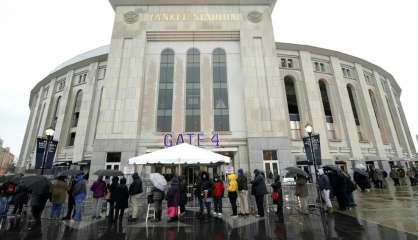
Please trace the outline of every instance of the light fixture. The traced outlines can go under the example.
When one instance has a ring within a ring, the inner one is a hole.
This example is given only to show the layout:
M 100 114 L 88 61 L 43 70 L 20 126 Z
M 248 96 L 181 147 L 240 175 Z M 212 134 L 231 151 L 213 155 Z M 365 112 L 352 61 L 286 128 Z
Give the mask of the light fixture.
M 308 123 L 309 124 L 306 124 L 305 128 L 305 132 L 309 134 L 312 134 L 313 130 L 313 126 L 312 125 Z
M 55 129 L 49 128 L 45 130 L 45 132 L 46 136 L 50 137 L 53 136 L 55 131 L 53 130 Z

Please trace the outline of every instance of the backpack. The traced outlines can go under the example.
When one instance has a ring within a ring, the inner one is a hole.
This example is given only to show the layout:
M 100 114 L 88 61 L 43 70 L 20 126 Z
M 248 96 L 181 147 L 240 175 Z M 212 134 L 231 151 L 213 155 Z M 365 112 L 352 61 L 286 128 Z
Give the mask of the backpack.
M 13 184 L 9 183 L 8 183 L 6 191 L 8 194 L 13 194 L 15 190 L 15 186 Z
M 271 195 L 273 202 L 274 202 L 278 201 L 279 197 L 279 193 L 278 192 L 274 192 L 274 190 Z

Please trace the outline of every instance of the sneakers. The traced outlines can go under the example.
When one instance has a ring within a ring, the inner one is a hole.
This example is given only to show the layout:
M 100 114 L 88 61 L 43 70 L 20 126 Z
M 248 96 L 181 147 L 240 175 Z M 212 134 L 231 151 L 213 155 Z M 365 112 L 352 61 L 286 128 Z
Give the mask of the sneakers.
M 222 213 L 218 213 L 218 216 L 221 217 L 223 216 Z
M 234 215 L 234 214 L 230 216 L 233 218 L 237 218 L 238 216 L 239 215 Z

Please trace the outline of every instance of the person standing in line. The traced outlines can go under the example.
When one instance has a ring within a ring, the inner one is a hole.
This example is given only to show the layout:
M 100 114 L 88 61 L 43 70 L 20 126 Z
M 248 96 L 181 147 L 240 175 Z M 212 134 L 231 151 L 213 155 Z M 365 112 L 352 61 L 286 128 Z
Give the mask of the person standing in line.
M 162 202 L 165 197 L 165 192 L 159 189 L 154 186 L 151 191 L 152 193 L 152 198 L 154 203 L 155 215 L 155 222 L 160 222 L 162 217 Z
M 51 200 L 52 206 L 50 215 L 51 219 L 59 219 L 61 214 L 62 206 L 65 202 L 66 196 L 68 190 L 68 186 L 65 181 L 65 176 L 59 176 L 56 180 L 54 184 L 52 184 L 50 189 L 51 193 Z
M 180 176 L 179 179 L 179 186 L 180 198 L 179 203 L 180 211 L 180 215 L 182 215 L 186 212 L 187 196 L 187 184 L 186 180 L 184 176 Z
M 409 168 L 407 172 L 407 176 L 408 176 L 410 180 L 411 186 L 415 186 L 416 184 L 416 178 L 415 180 L 416 174 L 415 174 L 416 172 L 414 167 L 410 167 L 412 168 Z
M 108 223 L 113 223 L 114 219 L 115 211 L 116 191 L 119 185 L 119 178 L 115 176 L 114 176 L 111 181 L 111 183 L 108 187 L 107 191 L 110 196 L 109 198 L 108 196 L 109 207 Z
M 101 211 L 103 203 L 103 199 L 105 195 L 106 191 L 106 184 L 103 180 L 103 176 L 99 176 L 97 180 L 93 183 L 90 189 L 93 193 L 93 197 L 92 206 L 93 214 L 92 219 L 100 219 L 101 217 Z
M 267 193 L 267 188 L 265 183 L 265 179 L 262 172 L 255 168 L 254 173 L 255 176 L 253 181 L 251 181 L 252 187 L 252 193 L 255 197 L 258 213 L 255 217 L 264 217 L 264 197 L 268 192 Z
M 132 215 L 131 219 L 128 220 L 135 223 L 138 219 L 139 211 L 140 199 L 140 195 L 143 191 L 143 188 L 142 181 L 137 172 L 132 175 L 133 181 L 129 188 L 130 201 L 132 209 Z
M 82 212 L 82 204 L 86 197 L 86 182 L 84 177 L 85 176 L 81 174 L 77 176 L 76 175 L 75 181 L 76 179 L 76 183 L 74 187 L 73 195 L 75 203 L 75 213 L 74 218 L 73 216 L 74 221 L 79 222 L 81 221 Z
M 384 173 L 381 169 L 377 169 L 377 171 L 376 169 L 374 173 L 374 177 L 376 180 L 376 188 L 381 189 L 385 188 L 384 187 L 383 180 L 384 182 Z
M 209 176 L 207 172 L 202 172 L 200 177 L 197 182 L 195 186 L 195 194 L 199 201 L 200 213 L 200 217 L 204 217 L 204 208 L 208 209 L 207 210 L 207 216 L 210 217 L 211 215 L 211 200 L 212 196 L 213 184 L 211 180 L 210 181 Z
M 343 171 L 343 174 L 345 178 L 347 188 L 346 191 L 347 206 L 351 208 L 351 207 L 355 207 L 358 205 L 356 205 L 354 200 L 353 193 L 357 188 L 357 187 L 353 182 L 351 179 L 351 177 L 347 172 Z
M 318 169 L 319 179 L 318 179 L 320 191 L 322 197 L 325 202 L 326 206 L 326 211 L 329 213 L 333 212 L 332 211 L 332 204 L 330 198 L 330 193 L 331 187 L 329 177 L 325 174 L 324 173 L 323 169 Z
M 129 191 L 126 185 L 126 178 L 121 178 L 120 183 L 115 190 L 114 193 L 115 199 L 114 197 L 115 205 L 115 215 L 114 220 L 115 224 L 118 220 L 120 225 L 122 223 L 125 209 L 128 208 L 129 192 Z
M 222 217 L 222 200 L 224 193 L 224 186 L 223 182 L 220 178 L 219 176 L 215 176 L 214 181 L 213 197 L 214 207 L 214 214 L 220 217 Z
M 233 213 L 232 213 L 231 217 L 237 217 L 237 201 L 238 195 L 237 190 L 238 192 L 238 186 L 237 177 L 234 173 L 230 173 L 232 174 L 227 175 L 228 185 L 228 197 L 231 204 L 232 209 Z
M 405 171 L 402 167 L 398 169 L 399 178 L 399 182 L 401 186 L 406 186 L 407 184 L 405 179 L 406 175 Z
M 35 192 L 31 188 L 32 193 L 30 198 L 31 212 L 35 222 L 29 226 L 29 230 L 33 230 L 41 226 L 41 217 L 45 207 L 47 201 L 51 196 L 50 189 L 50 185 L 49 181 L 46 183 L 42 183 L 39 185 L 34 186 L 37 188 Z
M 308 209 L 307 208 L 307 200 L 306 200 L 308 196 L 307 179 L 306 177 L 301 175 L 297 175 L 296 180 L 296 185 L 295 194 L 299 199 L 301 205 L 301 209 L 302 213 L 307 214 Z
M 340 210 L 344 211 L 347 209 L 348 205 L 348 201 L 346 192 L 349 190 L 347 190 L 348 188 L 346 178 L 343 173 L 343 171 L 339 171 L 337 174 L 336 183 L 335 194 L 337 198 L 339 209 Z
M 240 215 L 247 216 L 249 215 L 249 211 L 248 194 L 248 182 L 247 178 L 244 173 L 243 169 L 238 169 L 238 180 L 237 178 L 238 186 L 238 192 L 240 211 Z
M 61 219 L 64 220 L 69 220 L 73 218 L 75 213 L 74 208 L 75 203 L 73 195 L 74 187 L 76 183 L 74 177 L 72 176 L 69 181 L 68 192 L 67 190 L 68 195 L 67 202 L 67 212 L 66 216 Z
M 283 206 L 283 202 L 282 187 L 279 174 L 275 178 L 274 183 L 271 184 L 273 191 L 272 193 L 273 203 L 277 205 L 277 209 L 276 213 L 279 219 L 279 222 L 283 222 L 284 221 Z
M 167 192 L 167 214 L 170 218 L 169 222 L 173 222 L 178 221 L 178 209 L 180 198 L 179 185 L 179 181 L 177 177 L 178 176 L 173 176 L 170 182 L 170 184 L 169 188 Z
M 397 169 L 396 168 L 392 168 L 390 172 L 390 176 L 392 179 L 394 183 L 394 186 L 400 186 L 399 177 L 399 173 Z

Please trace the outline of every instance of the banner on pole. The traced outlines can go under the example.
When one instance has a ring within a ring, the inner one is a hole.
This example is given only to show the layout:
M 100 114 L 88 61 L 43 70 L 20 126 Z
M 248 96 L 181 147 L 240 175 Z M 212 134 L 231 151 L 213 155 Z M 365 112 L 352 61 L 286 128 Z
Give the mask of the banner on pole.
M 47 142 L 48 140 L 45 138 L 37 138 L 36 144 L 35 169 L 40 169 L 42 168 L 42 164 L 45 153 Z M 48 152 L 46 158 L 44 169 L 51 169 L 53 165 L 55 155 L 58 143 L 58 141 L 51 140 L 48 147 Z
M 313 151 L 312 151 L 311 146 L 310 139 L 309 137 L 304 137 L 303 139 L 304 147 L 307 159 L 310 165 L 313 165 L 313 158 L 314 160 L 312 153 L 313 152 L 314 156 L 316 161 L 316 165 L 321 165 L 322 163 L 321 157 L 320 138 L 319 134 L 315 135 L 312 135 L 312 141 Z

